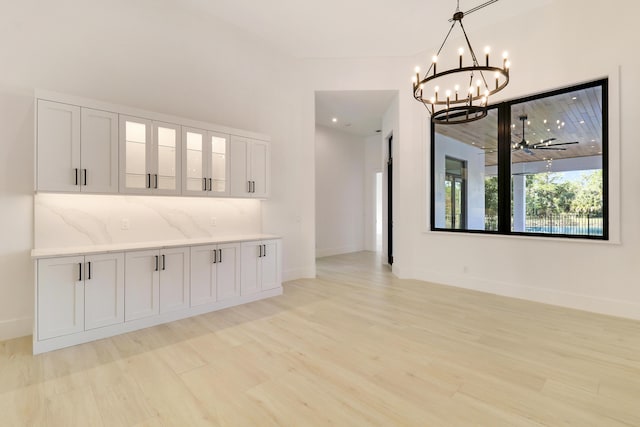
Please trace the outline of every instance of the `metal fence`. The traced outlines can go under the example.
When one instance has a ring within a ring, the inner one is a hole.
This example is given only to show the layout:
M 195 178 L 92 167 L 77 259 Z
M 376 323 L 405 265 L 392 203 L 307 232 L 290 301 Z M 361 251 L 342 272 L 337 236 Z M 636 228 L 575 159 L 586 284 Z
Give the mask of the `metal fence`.
M 558 214 L 539 216 L 527 216 L 525 222 L 525 232 L 547 234 L 577 235 L 600 236 L 603 234 L 603 220 L 601 216 L 596 216 L 585 214 L 564 213 Z M 497 217 L 493 216 L 485 216 L 485 230 L 490 231 L 495 231 L 498 229 L 497 224 Z

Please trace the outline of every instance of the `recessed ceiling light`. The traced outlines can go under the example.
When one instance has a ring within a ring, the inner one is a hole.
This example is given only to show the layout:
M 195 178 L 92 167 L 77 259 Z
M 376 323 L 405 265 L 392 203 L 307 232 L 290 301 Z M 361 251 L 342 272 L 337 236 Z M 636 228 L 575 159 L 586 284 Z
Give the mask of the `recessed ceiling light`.
M 580 124 L 585 124 L 585 122 L 586 121 L 582 120 L 581 119 Z
M 573 96 L 575 97 L 572 97 L 572 100 L 577 100 L 577 97 Z
M 547 131 L 550 132 L 550 129 L 548 127 Z
M 332 117 L 332 122 L 335 123 L 339 120 L 338 119 L 334 117 L 333 119 Z
M 543 123 L 546 124 L 547 123 L 547 119 L 544 119 Z
M 592 139 L 591 142 L 596 142 L 596 140 L 594 139 Z

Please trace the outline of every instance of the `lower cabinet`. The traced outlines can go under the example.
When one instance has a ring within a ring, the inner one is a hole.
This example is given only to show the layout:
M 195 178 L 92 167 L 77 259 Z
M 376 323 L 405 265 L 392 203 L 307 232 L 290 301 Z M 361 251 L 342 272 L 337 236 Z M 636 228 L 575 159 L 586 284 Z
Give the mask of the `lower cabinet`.
M 125 266 L 126 264 L 125 291 L 126 306 L 125 315 L 125 321 L 130 321 L 189 307 L 189 248 L 170 248 L 172 249 L 138 251 L 126 253 Z
M 37 340 L 44 340 L 124 322 L 124 255 L 119 253 L 86 256 L 64 257 L 38 260 L 37 267 Z
M 266 240 L 246 242 L 242 242 L 241 295 L 249 295 L 277 288 L 281 286 L 281 273 L 280 269 L 281 259 L 281 245 L 280 240 L 272 239 L 274 240 Z
M 36 320 L 34 325 L 33 348 L 35 354 L 107 337 L 281 294 L 281 240 L 273 239 L 146 250 L 131 250 L 79 256 L 64 256 L 36 259 Z
M 240 293 L 240 244 L 236 243 L 224 244 L 191 247 L 191 307 L 208 304 L 218 301 L 222 301 L 238 297 Z

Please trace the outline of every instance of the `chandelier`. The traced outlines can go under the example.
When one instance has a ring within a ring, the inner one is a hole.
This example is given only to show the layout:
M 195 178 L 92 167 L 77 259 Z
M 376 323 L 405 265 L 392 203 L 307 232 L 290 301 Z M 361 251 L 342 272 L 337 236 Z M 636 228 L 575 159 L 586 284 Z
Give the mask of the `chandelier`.
M 470 42 L 462 22 L 465 13 L 461 12 L 457 1 L 457 8 L 451 20 L 452 24 L 437 54 L 433 56 L 430 66 L 422 78 L 420 76 L 420 68 L 416 66 L 415 75 L 413 79 L 413 90 L 414 98 L 425 106 L 430 113 L 432 122 L 438 124 L 455 124 L 471 122 L 486 117 L 489 98 L 506 87 L 509 81 L 509 73 L 510 63 L 507 52 L 503 54 L 501 67 L 490 66 L 490 47 L 485 48 L 484 64 L 480 64 Z M 465 47 L 459 47 L 457 61 L 453 57 L 452 68 L 442 69 L 438 67 L 440 56 L 449 38 L 458 23 L 461 30 L 469 53 L 465 55 Z M 491 0 L 466 12 L 467 15 L 499 0 Z

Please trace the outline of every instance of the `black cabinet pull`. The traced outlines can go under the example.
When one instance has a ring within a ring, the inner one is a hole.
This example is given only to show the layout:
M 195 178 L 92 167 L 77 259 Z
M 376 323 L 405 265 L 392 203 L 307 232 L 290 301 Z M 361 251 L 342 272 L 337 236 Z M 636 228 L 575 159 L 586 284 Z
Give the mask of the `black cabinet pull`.
M 263 245 L 264 248 L 263 253 L 265 257 L 267 256 L 266 245 Z
M 212 253 L 213 251 L 213 262 L 214 264 L 218 262 L 217 259 L 217 250 L 213 250 Z
M 79 267 L 79 272 L 78 281 L 82 281 L 82 263 L 78 263 Z
M 222 249 L 217 250 L 219 251 L 219 262 L 222 263 Z
M 157 189 L 158 189 L 158 174 L 155 174 L 155 183 L 154 188 Z
M 262 257 L 262 245 L 259 245 L 259 257 Z
M 212 178 L 209 178 L 209 191 L 212 191 Z
M 247 181 L 248 185 L 248 193 L 251 193 L 251 181 Z
M 83 169 L 83 185 L 86 186 L 87 186 L 87 169 Z
M 88 262 L 88 275 L 87 280 L 91 280 L 92 273 L 91 262 Z
M 77 168 L 75 168 L 75 184 L 73 185 L 78 185 L 79 183 L 78 173 L 79 169 Z
M 163 271 L 166 270 L 166 261 L 164 253 L 162 256 L 162 269 Z
M 207 191 L 207 179 L 205 178 L 203 178 L 203 186 L 202 191 Z
M 147 182 L 146 186 L 147 188 L 151 188 L 151 174 L 148 173 L 147 176 Z
M 155 271 L 158 271 L 159 269 L 159 264 L 158 266 L 159 261 L 159 257 L 157 256 L 155 256 Z
M 253 182 L 253 193 L 255 193 L 255 187 L 256 189 L 255 185 L 255 181 L 251 181 Z

